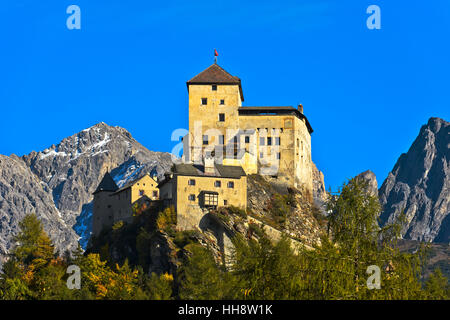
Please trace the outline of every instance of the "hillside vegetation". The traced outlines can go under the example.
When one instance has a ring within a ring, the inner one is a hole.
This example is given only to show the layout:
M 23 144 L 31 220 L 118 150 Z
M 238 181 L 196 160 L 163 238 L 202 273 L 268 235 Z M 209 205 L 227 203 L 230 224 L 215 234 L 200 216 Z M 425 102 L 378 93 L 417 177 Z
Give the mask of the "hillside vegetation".
M 180 231 L 176 229 L 176 214 L 173 208 L 160 209 L 156 207 L 144 210 L 136 208 L 133 223 L 116 223 L 111 230 L 106 230 L 96 239 L 92 239 L 91 248 L 83 254 L 80 249 L 61 257 L 54 257 L 52 244 L 35 215 L 27 215 L 20 224 L 21 231 L 14 240 L 17 244 L 3 268 L 0 278 L 0 298 L 8 299 L 359 299 L 449 299 L 448 281 L 439 270 L 434 271 L 424 283 L 422 279 L 426 251 L 423 247 L 413 252 L 401 252 L 397 243 L 401 228 L 400 223 L 387 225 L 380 229 L 377 222 L 380 206 L 377 197 L 368 192 L 364 182 L 354 179 L 343 185 L 339 195 L 330 199 L 327 206 L 330 213 L 326 220 L 315 215 L 312 208 L 300 203 L 301 191 L 292 190 L 266 195 L 270 204 L 264 212 L 245 211 L 232 207 L 221 208 L 209 214 L 209 222 L 202 231 Z M 317 228 L 318 241 L 304 241 L 290 227 L 290 217 L 302 214 Z M 69 265 L 78 265 L 81 270 L 81 289 L 68 290 L 66 283 L 68 276 L 66 270 Z M 378 266 L 380 270 L 380 289 L 368 289 L 368 266 Z M 251 223 L 252 215 L 283 231 L 278 239 L 269 236 L 263 224 Z M 227 243 L 228 239 L 232 242 L 232 250 Z

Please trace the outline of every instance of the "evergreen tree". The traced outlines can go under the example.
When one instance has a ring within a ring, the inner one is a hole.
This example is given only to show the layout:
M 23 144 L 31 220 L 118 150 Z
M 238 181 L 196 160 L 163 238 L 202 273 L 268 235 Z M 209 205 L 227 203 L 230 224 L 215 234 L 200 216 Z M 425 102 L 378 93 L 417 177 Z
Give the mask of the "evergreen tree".
M 44 230 L 41 223 L 38 219 L 35 214 L 30 214 L 25 216 L 19 224 L 20 232 L 12 239 L 19 244 L 12 252 L 12 256 L 21 263 L 26 266 L 33 265 L 35 269 L 45 265 L 54 257 L 54 247 L 50 239 Z
M 172 288 L 173 286 L 173 276 L 167 273 L 165 273 L 159 276 L 155 273 L 152 273 L 150 277 L 146 282 L 146 286 L 148 289 L 149 294 L 148 298 L 152 300 L 167 300 L 171 299 L 173 292 Z
M 300 275 L 298 258 L 295 254 L 290 241 L 285 235 L 278 242 L 273 243 L 264 233 L 259 241 L 240 238 L 234 238 L 235 250 L 233 256 L 233 260 L 234 264 L 231 268 L 236 284 L 235 292 L 240 293 L 236 298 L 243 299 L 294 299 L 299 298 L 300 291 L 299 280 Z
M 415 254 L 400 253 L 396 245 L 396 240 L 399 235 L 400 226 L 396 224 L 382 228 L 378 227 L 377 219 L 381 210 L 377 196 L 369 192 L 367 183 L 355 178 L 344 185 L 338 197 L 332 197 L 328 204 L 329 215 L 328 236 L 323 237 L 321 245 L 309 252 L 305 250 L 301 253 L 302 264 L 305 271 L 303 277 L 304 291 L 310 299 L 418 299 L 422 297 L 420 282 L 422 250 Z M 366 273 L 369 266 L 378 266 L 381 272 L 381 290 L 369 289 L 367 284 L 368 274 Z
M 450 288 L 448 284 L 448 279 L 444 276 L 439 268 L 437 268 L 433 272 L 428 279 L 425 284 L 425 294 L 428 299 L 439 300 L 446 300 L 450 299 Z
M 187 299 L 204 300 L 209 299 L 214 300 L 223 298 L 223 281 L 222 272 L 217 265 L 214 258 L 209 250 L 198 245 L 193 245 L 189 247 L 192 253 L 187 262 L 182 268 L 180 276 L 181 278 L 181 285 L 179 293 L 181 299 Z

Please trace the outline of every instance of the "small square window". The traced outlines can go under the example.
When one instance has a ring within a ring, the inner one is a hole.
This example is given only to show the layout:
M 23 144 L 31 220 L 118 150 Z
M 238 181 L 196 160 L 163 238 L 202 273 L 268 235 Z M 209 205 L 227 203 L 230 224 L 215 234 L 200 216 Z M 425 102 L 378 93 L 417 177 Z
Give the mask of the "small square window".
M 207 105 L 207 98 L 202 98 L 201 101 L 202 106 L 203 105 Z
M 265 138 L 264 137 L 260 137 L 260 145 L 263 146 L 265 145 Z
M 143 196 L 145 193 L 145 191 L 143 190 L 139 190 L 139 196 Z
M 228 184 L 228 188 L 234 188 L 234 182 L 233 181 L 229 181 Z
M 245 143 L 249 143 L 250 141 L 250 136 L 245 136 Z
M 225 100 L 223 99 L 220 100 L 220 105 L 224 105 L 225 104 Z
M 225 114 L 224 113 L 220 113 L 219 116 L 219 120 L 220 122 L 224 122 L 225 120 Z
M 281 139 L 280 141 L 280 137 L 276 137 L 275 140 L 275 145 L 280 145 Z
M 158 197 L 158 191 L 153 191 L 153 197 L 156 197 L 154 198 Z
M 260 152 L 260 158 L 264 158 L 264 153 L 262 152 Z
M 267 140 L 267 145 L 270 146 L 272 145 L 272 137 L 268 137 Z
M 188 181 L 188 185 L 194 186 L 195 184 L 195 180 L 193 179 L 189 179 Z
M 203 135 L 203 145 L 208 145 L 208 136 L 207 135 Z
M 221 181 L 215 181 L 215 185 L 214 183 L 215 187 L 221 187 Z
M 217 85 L 213 84 L 215 85 L 212 85 L 212 89 L 213 91 L 217 91 Z
M 191 201 L 195 201 L 195 195 L 194 194 L 190 194 L 188 197 L 188 200 Z
M 224 200 L 224 206 L 227 206 L 228 203 L 227 200 Z
M 277 153 L 277 159 L 280 160 L 281 158 L 281 153 Z

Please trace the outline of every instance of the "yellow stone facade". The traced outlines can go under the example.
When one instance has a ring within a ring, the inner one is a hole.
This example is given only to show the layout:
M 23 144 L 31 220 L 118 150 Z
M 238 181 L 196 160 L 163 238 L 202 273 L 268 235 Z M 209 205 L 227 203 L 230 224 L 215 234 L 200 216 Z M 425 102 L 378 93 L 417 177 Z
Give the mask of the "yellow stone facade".
M 204 208 L 214 208 L 231 205 L 245 209 L 247 205 L 247 178 L 245 175 L 238 178 L 234 178 L 202 176 L 185 176 L 175 174 L 172 179 L 160 186 L 161 197 L 167 200 L 165 204 L 174 206 L 177 213 L 177 228 L 181 230 L 192 229 L 201 227 L 203 218 L 205 214 Z M 232 187 L 229 186 L 232 182 Z

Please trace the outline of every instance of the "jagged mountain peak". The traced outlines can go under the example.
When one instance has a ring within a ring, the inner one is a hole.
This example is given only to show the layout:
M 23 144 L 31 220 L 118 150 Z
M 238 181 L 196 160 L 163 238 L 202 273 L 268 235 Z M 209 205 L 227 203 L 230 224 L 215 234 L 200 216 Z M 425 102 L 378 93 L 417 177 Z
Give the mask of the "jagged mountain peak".
M 430 117 L 428 121 L 427 125 L 423 126 L 424 127 L 428 127 L 431 131 L 436 133 L 444 126 L 448 126 L 448 122 L 441 118 L 435 117 Z
M 450 123 L 441 118 L 433 117 L 428 120 L 428 123 L 422 126 L 417 137 L 407 152 L 402 154 L 379 190 L 380 201 L 383 206 L 383 212 L 380 218 L 383 223 L 391 222 L 395 220 L 401 212 L 405 213 L 407 222 L 403 231 L 405 238 L 424 241 L 450 242 L 450 129 Z

